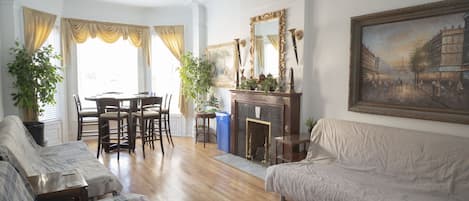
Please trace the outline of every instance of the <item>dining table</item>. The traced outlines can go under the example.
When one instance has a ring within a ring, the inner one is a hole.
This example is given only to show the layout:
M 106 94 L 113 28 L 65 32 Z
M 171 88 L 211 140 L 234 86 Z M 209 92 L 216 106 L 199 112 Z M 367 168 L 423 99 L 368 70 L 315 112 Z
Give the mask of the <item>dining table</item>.
M 85 100 L 90 101 L 95 101 L 98 105 L 99 99 L 109 99 L 109 98 L 118 100 L 120 103 L 129 102 L 128 108 L 124 108 L 129 112 L 129 117 L 127 132 L 128 130 L 128 141 L 121 143 L 120 148 L 126 148 L 130 149 L 134 151 L 135 149 L 135 144 L 137 131 L 136 130 L 137 127 L 135 118 L 132 118 L 132 113 L 138 111 L 138 103 L 141 99 L 145 98 L 154 97 L 160 97 L 156 93 L 152 92 L 148 92 L 135 94 L 131 94 L 116 92 L 110 93 L 103 93 L 85 97 Z M 104 122 L 99 122 L 98 135 L 103 136 L 109 134 L 110 130 L 109 126 L 100 126 L 103 125 L 109 125 Z M 115 149 L 117 144 L 110 145 L 106 143 L 103 147 L 106 153 L 114 149 Z M 109 142 L 110 138 L 103 138 L 102 140 Z M 98 115 L 104 112 L 105 111 L 98 111 Z M 100 108 L 97 104 L 97 108 Z

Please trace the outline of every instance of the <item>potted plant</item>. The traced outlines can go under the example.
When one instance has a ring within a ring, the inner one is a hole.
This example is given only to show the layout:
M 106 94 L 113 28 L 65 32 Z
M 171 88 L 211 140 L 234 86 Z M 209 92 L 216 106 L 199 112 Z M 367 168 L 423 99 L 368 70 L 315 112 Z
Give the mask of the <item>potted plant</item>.
M 255 90 L 257 87 L 257 81 L 258 80 L 252 78 L 243 80 L 242 81 L 240 85 L 241 90 L 242 89 L 249 90 Z
M 215 96 L 214 92 L 210 92 L 210 94 L 208 100 L 206 102 L 206 108 L 207 112 L 216 112 L 221 111 L 221 106 L 220 99 Z
M 278 85 L 277 80 L 273 78 L 274 77 L 270 74 L 268 74 L 259 84 L 260 89 L 264 91 L 264 92 L 275 91 Z
M 198 58 L 193 56 L 190 51 L 182 56 L 181 62 L 182 66 L 179 68 L 179 72 L 182 84 L 182 94 L 189 98 L 193 100 L 196 107 L 197 112 L 203 111 L 205 105 L 207 101 L 207 95 L 212 85 L 212 78 L 213 64 L 204 58 Z
M 309 134 L 310 132 L 311 134 L 311 132 L 316 124 L 318 122 L 311 117 L 307 119 L 306 118 L 305 125 L 307 126 Z
M 44 135 L 44 124 L 38 121 L 38 117 L 43 111 L 43 107 L 48 104 L 55 104 L 56 83 L 62 82 L 63 78 L 59 72 L 61 68 L 54 64 L 53 60 L 61 60 L 61 56 L 55 53 L 51 45 L 45 46 L 33 52 L 29 52 L 24 46 L 16 42 L 16 46 L 10 49 L 10 53 L 16 57 L 13 62 L 7 64 L 8 71 L 14 78 L 13 87 L 18 90 L 10 95 L 13 97 L 14 105 L 19 107 L 23 114 L 23 120 L 25 125 L 31 133 L 38 144 L 44 145 L 43 137 Z

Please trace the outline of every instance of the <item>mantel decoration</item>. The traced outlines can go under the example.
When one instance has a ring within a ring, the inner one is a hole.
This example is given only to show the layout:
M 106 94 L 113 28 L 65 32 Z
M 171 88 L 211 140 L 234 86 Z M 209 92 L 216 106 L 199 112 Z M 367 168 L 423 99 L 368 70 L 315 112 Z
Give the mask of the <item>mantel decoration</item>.
M 249 51 L 250 57 L 250 76 L 255 77 L 262 73 L 266 74 L 271 72 L 276 77 L 283 81 L 285 79 L 286 69 L 285 47 L 286 45 L 285 35 L 286 31 L 286 9 L 266 13 L 257 16 L 251 17 L 250 26 L 250 47 Z M 268 54 L 264 54 L 266 50 L 266 44 L 271 44 L 277 51 L 279 55 Z M 271 65 L 265 61 L 266 56 L 272 56 L 271 59 L 275 59 L 277 64 L 275 66 Z M 276 68 L 275 73 L 270 71 L 274 70 L 268 68 Z M 271 26 L 275 27 L 275 30 L 270 30 Z
M 188 52 L 183 55 L 181 59 L 181 66 L 179 70 L 182 86 L 182 92 L 185 96 L 194 101 L 196 108 L 195 108 L 197 112 L 203 111 L 208 103 L 209 98 L 207 96 L 212 86 L 212 78 L 213 64 L 204 58 L 198 58 L 193 56 L 191 52 Z
M 55 53 L 53 47 L 50 45 L 42 47 L 32 53 L 27 50 L 25 46 L 16 42 L 15 47 L 10 49 L 15 58 L 14 62 L 8 63 L 8 71 L 15 79 L 13 85 L 18 91 L 12 94 L 15 107 L 18 106 L 23 110 L 23 121 L 28 122 L 37 121 L 39 116 L 43 111 L 43 107 L 48 104 L 55 104 L 56 84 L 62 81 L 63 79 L 60 72 L 62 68 L 54 64 L 54 60 L 60 60 L 61 56 Z
M 237 90 L 239 88 L 240 80 L 240 67 L 243 66 L 243 62 L 241 54 L 241 48 L 239 47 L 245 47 L 246 45 L 246 40 L 240 40 L 239 38 L 235 38 L 234 41 L 235 41 L 236 53 L 238 58 L 239 64 L 238 69 L 236 71 L 236 86 Z
M 443 1 L 434 3 L 360 16 L 351 18 L 351 54 L 349 107 L 350 111 L 371 113 L 422 119 L 469 124 L 469 1 Z
M 297 47 L 297 41 L 302 39 L 303 37 L 303 32 L 302 30 L 298 30 L 295 28 L 294 28 L 287 30 L 290 32 L 292 40 L 293 48 L 295 55 L 296 62 L 298 65 L 299 61 Z

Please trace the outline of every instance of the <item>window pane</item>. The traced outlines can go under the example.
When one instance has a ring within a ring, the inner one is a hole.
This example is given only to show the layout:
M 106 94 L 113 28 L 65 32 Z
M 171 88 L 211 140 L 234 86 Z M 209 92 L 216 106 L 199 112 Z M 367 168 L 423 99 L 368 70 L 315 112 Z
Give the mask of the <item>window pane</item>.
M 105 92 L 109 92 L 138 93 L 138 49 L 130 44 L 129 41 L 121 39 L 112 44 L 106 43 L 97 38 L 93 39 L 88 39 L 84 44 L 77 44 L 77 59 L 78 81 L 78 91 L 81 98 L 84 99 L 84 97 L 91 96 Z M 94 107 L 96 106 L 94 102 L 86 101 L 82 101 L 83 107 Z
M 41 121 L 49 121 L 56 120 L 60 119 L 58 94 L 63 92 L 62 89 L 61 83 L 58 83 L 57 86 L 55 95 L 54 99 L 56 100 L 56 104 L 50 105 L 52 104 L 48 104 L 41 108 L 45 111 L 37 118 Z M 59 27 L 54 27 L 50 34 L 48 38 L 44 43 L 43 46 L 47 46 L 51 44 L 54 49 L 54 53 L 59 54 L 60 54 L 60 34 Z M 61 66 L 60 61 L 61 60 L 52 60 L 53 65 Z M 62 71 L 58 72 L 63 76 L 63 72 Z
M 179 62 L 165 45 L 161 39 L 157 36 L 154 36 L 152 42 L 152 67 L 152 90 L 161 95 L 172 94 L 170 113 L 179 113 L 178 105 L 179 99 L 180 80 L 179 75 L 179 71 L 177 70 L 180 66 Z

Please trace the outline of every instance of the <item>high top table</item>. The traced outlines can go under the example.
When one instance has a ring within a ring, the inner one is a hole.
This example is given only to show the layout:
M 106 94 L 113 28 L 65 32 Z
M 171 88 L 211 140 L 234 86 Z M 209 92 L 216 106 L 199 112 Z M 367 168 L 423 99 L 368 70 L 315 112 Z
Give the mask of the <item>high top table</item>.
M 129 142 L 127 143 L 121 144 L 121 147 L 126 147 L 126 146 L 130 149 L 135 150 L 136 128 L 136 121 L 131 117 L 132 112 L 136 112 L 138 109 L 138 103 L 142 98 L 155 97 L 160 97 L 152 92 L 147 93 L 132 94 L 116 93 L 111 93 L 97 94 L 99 95 L 85 97 L 85 100 L 92 101 L 97 101 L 101 99 L 110 98 L 115 99 L 121 101 L 119 102 L 129 101 L 129 121 L 128 130 Z M 109 127 L 100 128 L 102 127 L 100 126 L 98 130 L 99 135 L 102 136 L 105 134 L 109 133 Z M 103 146 L 105 152 L 108 152 L 116 146 Z M 98 111 L 98 115 L 103 112 L 104 111 Z M 99 122 L 99 125 L 101 125 L 102 122 Z M 107 139 L 102 139 L 105 140 Z

